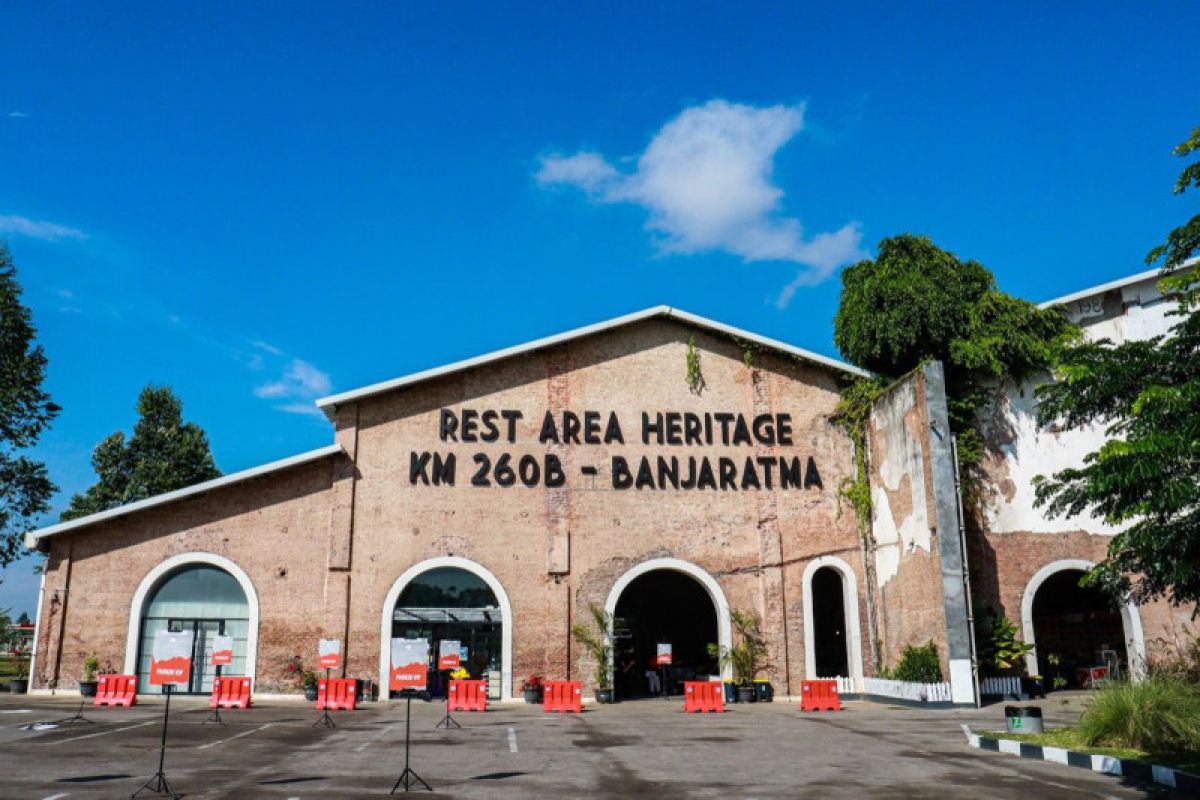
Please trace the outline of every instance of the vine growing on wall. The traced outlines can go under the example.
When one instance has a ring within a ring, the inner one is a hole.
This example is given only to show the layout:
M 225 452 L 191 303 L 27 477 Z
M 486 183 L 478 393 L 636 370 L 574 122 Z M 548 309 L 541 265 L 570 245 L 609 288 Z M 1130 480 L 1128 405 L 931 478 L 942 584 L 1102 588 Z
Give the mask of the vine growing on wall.
M 840 400 L 834 412 L 833 421 L 846 432 L 852 443 L 854 454 L 854 472 L 841 480 L 837 492 L 839 517 L 845 502 L 851 507 L 858 520 L 860 536 L 865 538 L 868 534 L 871 515 L 871 498 L 869 480 L 869 466 L 867 460 L 867 432 L 872 407 L 875 401 L 888 387 L 888 382 L 880 377 L 858 378 L 842 390 Z
M 701 371 L 699 354 L 696 348 L 694 336 L 689 336 L 686 353 L 686 382 L 690 391 L 697 395 L 701 393 L 705 385 L 704 379 Z

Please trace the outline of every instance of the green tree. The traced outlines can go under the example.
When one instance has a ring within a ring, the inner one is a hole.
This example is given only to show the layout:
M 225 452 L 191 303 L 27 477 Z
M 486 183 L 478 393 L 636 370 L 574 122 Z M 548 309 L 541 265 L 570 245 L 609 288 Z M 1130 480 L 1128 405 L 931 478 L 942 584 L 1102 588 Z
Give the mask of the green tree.
M 42 388 L 47 360 L 42 348 L 34 342 L 36 334 L 29 309 L 23 305 L 15 265 L 5 244 L 0 241 L 0 566 L 6 566 L 18 557 L 23 547 L 23 534 L 35 526 L 35 518 L 49 509 L 49 499 L 57 489 L 49 478 L 45 465 L 20 453 L 34 445 L 60 409 Z
M 93 451 L 92 464 L 98 478 L 97 482 L 84 493 L 75 495 L 62 515 L 63 520 L 77 518 L 189 486 L 221 476 L 214 463 L 206 434 L 197 424 L 183 421 L 182 403 L 169 387 L 147 386 L 140 394 L 137 406 L 139 418 L 127 442 L 124 432 L 118 431 L 105 438 Z
M 964 261 L 937 246 L 927 237 L 904 234 L 880 241 L 877 258 L 852 265 L 842 272 L 843 287 L 835 322 L 835 343 L 847 360 L 888 378 L 900 377 L 930 358 L 942 361 L 946 370 L 947 396 L 951 426 L 958 439 L 960 462 L 969 476 L 982 454 L 982 440 L 977 431 L 978 411 L 992 396 L 998 381 L 1018 381 L 1049 365 L 1054 343 L 1072 329 L 1057 310 L 1045 310 L 999 291 L 992 273 L 976 261 Z M 857 391 L 866 403 L 878 392 Z M 851 419 L 854 410 L 843 407 L 844 416 Z
M 1200 248 L 1200 218 L 1199 214 L 1169 234 L 1165 243 L 1149 253 L 1148 264 L 1165 257 L 1164 271 L 1170 274 L 1159 283 L 1165 293 L 1176 295 L 1180 304 L 1172 314 L 1179 318 L 1167 335 L 1115 345 L 1109 340 L 1082 342 L 1062 350 L 1057 363 L 1058 381 L 1038 389 L 1038 422 L 1074 428 L 1092 424 L 1106 424 L 1107 442 L 1084 458 L 1082 466 L 1037 478 L 1037 500 L 1053 516 L 1089 513 L 1123 529 L 1109 541 L 1107 557 L 1084 580 L 1140 602 L 1164 597 L 1176 604 L 1200 603 L 1200 283 L 1200 268 L 1185 266 Z M 1200 185 L 1199 160 L 1185 169 L 1175 187 L 1176 194 Z M 1185 157 L 1200 149 L 1199 128 L 1174 152 Z

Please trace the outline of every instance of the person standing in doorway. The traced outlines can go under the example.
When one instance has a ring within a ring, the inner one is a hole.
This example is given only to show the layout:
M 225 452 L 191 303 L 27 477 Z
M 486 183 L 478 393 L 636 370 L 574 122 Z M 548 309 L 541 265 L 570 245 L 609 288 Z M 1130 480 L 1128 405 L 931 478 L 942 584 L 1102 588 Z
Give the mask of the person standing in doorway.
M 657 667 L 654 662 L 656 660 L 652 657 L 648 663 L 644 674 L 647 680 L 649 693 L 652 695 L 657 695 L 661 694 L 662 689 Z

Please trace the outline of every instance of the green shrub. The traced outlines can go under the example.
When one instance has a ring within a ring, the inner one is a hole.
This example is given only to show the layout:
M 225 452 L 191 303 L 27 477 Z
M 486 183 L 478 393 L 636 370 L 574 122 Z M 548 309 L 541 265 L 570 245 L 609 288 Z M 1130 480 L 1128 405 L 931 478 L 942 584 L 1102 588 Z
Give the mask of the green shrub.
M 924 683 L 937 683 L 943 680 L 937 646 L 933 641 L 929 641 L 926 645 L 922 646 L 909 645 L 904 648 L 900 661 L 894 669 L 884 671 L 883 677 L 896 680 Z
M 1099 690 L 1077 724 L 1086 744 L 1116 747 L 1128 747 L 1151 752 L 1200 752 L 1200 686 L 1173 677 L 1153 677 L 1139 683 L 1116 682 Z

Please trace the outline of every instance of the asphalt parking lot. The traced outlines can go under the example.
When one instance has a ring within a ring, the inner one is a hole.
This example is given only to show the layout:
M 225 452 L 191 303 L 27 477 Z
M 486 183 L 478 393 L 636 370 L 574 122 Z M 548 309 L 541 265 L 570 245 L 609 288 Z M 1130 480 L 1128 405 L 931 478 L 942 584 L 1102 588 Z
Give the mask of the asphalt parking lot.
M 735 706 L 723 715 L 684 715 L 681 701 L 649 700 L 602 707 L 586 706 L 582 715 L 550 715 L 531 705 L 497 705 L 484 714 L 455 714 L 463 728 L 449 731 L 434 727 L 445 712 L 441 703 L 412 703 L 412 766 L 435 790 L 422 796 L 475 798 L 653 796 L 659 798 L 911 798 L 1123 798 L 1172 796 L 1168 791 L 1078 769 L 970 749 L 960 727 L 965 721 L 979 729 L 1003 727 L 1002 705 L 976 710 L 924 710 L 852 701 L 842 713 L 801 714 L 794 702 Z M 172 700 L 165 771 L 176 790 L 190 798 L 344 798 L 386 796 L 403 768 L 404 704 L 369 704 L 355 712 L 334 712 L 335 729 L 312 726 L 319 714 L 308 703 L 267 702 L 247 711 L 223 711 L 227 726 L 200 725 L 209 712 L 203 699 Z M 153 700 L 129 709 L 85 707 L 84 714 L 93 721 L 45 728 L 34 724 L 72 715 L 78 700 L 0 696 L 0 798 L 68 799 L 129 797 L 157 769 L 162 703 Z M 1048 724 L 1065 721 L 1078 707 L 1043 702 Z

